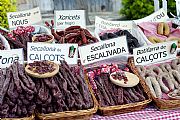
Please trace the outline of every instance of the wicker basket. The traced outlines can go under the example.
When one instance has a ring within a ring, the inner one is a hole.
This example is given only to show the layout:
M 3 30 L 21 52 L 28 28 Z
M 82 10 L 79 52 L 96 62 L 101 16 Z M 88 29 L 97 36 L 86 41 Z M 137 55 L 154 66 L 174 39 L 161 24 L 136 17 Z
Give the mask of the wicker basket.
M 144 90 L 151 99 L 152 97 L 152 99 L 155 104 L 160 110 L 164 110 L 173 109 L 180 108 L 180 100 L 166 100 L 155 98 L 151 93 L 149 88 L 146 84 L 142 77 L 139 75 L 137 70 L 134 64 L 134 61 L 131 57 L 129 60 L 129 64 L 131 68 L 134 73 L 135 74 L 139 77 L 142 84 L 142 86 Z
M 92 89 L 87 79 L 87 75 L 85 79 L 86 81 L 86 82 L 88 85 L 90 92 L 92 96 L 92 98 L 94 102 L 94 107 L 90 109 L 85 110 L 69 111 L 54 113 L 44 114 L 36 113 L 37 117 L 42 120 L 89 120 L 93 115 L 93 114 L 97 112 L 98 107 L 98 103 L 92 91 Z
M 101 115 L 107 116 L 121 114 L 131 112 L 138 111 L 144 109 L 147 105 L 147 104 L 151 102 L 151 99 L 150 99 L 140 102 L 127 104 L 114 106 L 103 107 L 99 107 L 99 110 L 98 111 L 100 114 Z
M 105 116 L 108 116 L 120 114 L 131 112 L 138 111 L 144 109 L 148 104 L 149 103 L 152 101 L 148 95 L 147 98 L 148 96 L 147 100 L 146 100 L 139 102 L 133 103 L 121 105 L 110 106 L 102 107 L 99 105 L 98 110 L 98 114 Z M 140 80 L 140 84 L 142 84 L 141 82 Z
M 0 120 L 34 120 L 35 118 L 35 116 L 33 115 L 29 117 L 19 118 L 0 118 Z

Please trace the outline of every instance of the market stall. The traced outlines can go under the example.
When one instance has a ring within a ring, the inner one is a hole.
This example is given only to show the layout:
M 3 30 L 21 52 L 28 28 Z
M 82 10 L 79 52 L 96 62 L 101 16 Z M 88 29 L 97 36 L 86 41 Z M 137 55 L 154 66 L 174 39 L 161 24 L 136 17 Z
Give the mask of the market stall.
M 85 10 L 73 10 L 55 11 L 55 18 L 49 22 L 45 22 L 44 25 L 37 25 L 41 20 L 41 16 L 39 8 L 35 8 L 30 10 L 7 13 L 10 30 L 0 29 L 0 119 L 25 119 L 32 120 L 36 118 L 44 120 L 63 119 L 90 119 L 94 120 L 101 119 L 131 119 L 135 120 L 144 119 L 180 119 L 180 58 L 178 57 L 180 36 L 180 29 L 177 23 L 178 19 L 169 19 L 166 10 L 161 9 L 146 17 L 138 20 L 130 21 L 109 21 L 96 16 L 95 22 L 95 32 L 87 30 L 85 22 Z

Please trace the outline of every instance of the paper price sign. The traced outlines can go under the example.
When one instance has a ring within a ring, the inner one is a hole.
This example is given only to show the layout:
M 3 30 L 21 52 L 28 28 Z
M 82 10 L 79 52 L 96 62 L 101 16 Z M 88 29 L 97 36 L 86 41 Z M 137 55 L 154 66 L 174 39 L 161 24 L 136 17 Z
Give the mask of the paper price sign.
M 126 29 L 132 29 L 132 23 L 133 25 L 132 21 L 109 21 L 96 16 L 95 19 L 95 28 L 105 29 L 109 29 L 120 28 L 128 30 Z
M 158 10 L 157 12 L 155 12 L 152 14 L 144 18 L 138 20 L 134 20 L 135 23 L 138 24 L 144 22 L 163 22 L 167 20 L 169 18 L 166 11 L 163 9 Z
M 9 50 L 0 50 L 0 68 L 4 68 L 9 67 L 12 63 L 17 61 L 21 64 L 23 64 L 24 60 L 23 51 L 23 49 L 13 49 Z
M 128 54 L 128 50 L 126 38 L 127 37 L 123 36 L 121 37 L 120 37 L 104 41 L 103 41 L 96 43 L 80 47 L 79 46 L 79 50 L 81 62 L 84 65 L 86 65 L 103 60 L 117 56 L 124 55 L 124 54 Z
M 77 25 L 82 27 L 85 28 L 86 26 L 85 11 L 83 10 L 63 10 L 61 11 L 55 11 L 55 28 L 58 29 L 64 29 L 70 26 L 75 26 Z
M 41 22 L 41 15 L 39 7 L 29 10 L 16 12 L 11 12 L 7 13 L 8 22 L 10 30 L 11 29 L 12 29 L 18 26 L 26 26 L 31 25 L 36 23 Z
M 168 41 L 170 42 L 166 42 L 150 45 L 134 49 L 133 52 L 134 57 L 134 61 L 135 65 L 147 65 L 159 62 L 170 59 L 176 58 L 177 50 L 176 51 L 177 45 L 177 41 Z
M 60 60 L 64 60 L 69 64 L 77 64 L 77 56 L 78 58 L 77 49 L 78 45 L 76 44 L 56 44 L 40 43 L 28 43 L 27 46 L 28 49 L 27 53 L 27 57 L 28 63 L 33 63 L 31 62 L 45 60 L 52 61 L 58 64 L 60 64 Z

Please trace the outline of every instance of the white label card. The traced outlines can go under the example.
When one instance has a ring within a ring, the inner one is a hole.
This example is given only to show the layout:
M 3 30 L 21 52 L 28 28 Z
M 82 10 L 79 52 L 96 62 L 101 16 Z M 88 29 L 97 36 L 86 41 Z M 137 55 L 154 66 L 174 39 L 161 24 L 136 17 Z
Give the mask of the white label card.
M 80 57 L 82 65 L 87 65 L 93 63 L 110 58 L 121 55 L 128 54 L 128 50 L 126 37 L 125 36 L 121 36 L 123 37 L 120 37 L 104 41 L 103 41 L 96 43 L 80 47 L 79 48 Z
M 159 9 L 159 0 L 154 0 L 154 11 L 158 11 Z
M 128 30 L 126 29 L 132 29 L 132 23 L 133 25 L 132 21 L 109 21 L 101 18 L 97 16 L 95 18 L 95 28 L 105 29 L 103 30 L 107 29 L 111 29 L 120 28 Z
M 177 53 L 177 49 L 172 55 L 170 52 L 172 44 L 175 43 L 177 46 L 177 41 L 168 41 L 170 42 L 166 42 L 155 44 L 142 47 L 133 49 L 134 61 L 135 65 L 147 65 L 152 64 L 166 60 L 176 58 Z
M 24 60 L 23 51 L 22 47 L 21 49 L 17 49 L 5 50 L 0 50 L 0 68 L 4 68 L 9 67 L 12 63 L 17 61 L 21 64 L 23 64 Z
M 177 16 L 180 17 L 180 0 L 175 0 L 176 2 L 176 8 Z
M 54 17 L 55 21 L 55 28 L 58 29 L 64 29 L 71 26 L 75 26 L 77 25 L 82 27 L 85 28 L 86 26 L 85 11 L 83 10 L 64 10 L 60 11 L 55 11 L 55 17 L 54 15 L 55 19 Z
M 60 64 L 60 60 L 64 60 L 69 64 L 77 64 L 77 56 L 78 58 L 77 50 L 78 44 L 57 44 L 41 43 L 28 43 L 27 46 L 28 50 L 27 53 L 27 57 L 28 63 L 33 63 L 31 62 L 45 60 L 52 61 L 58 64 Z
M 12 29 L 18 26 L 26 26 L 41 22 L 41 18 L 42 19 L 39 7 L 36 8 L 28 10 L 15 12 L 11 12 L 7 13 L 8 22 L 10 30 L 11 29 Z
M 164 22 L 168 20 L 166 19 L 170 19 L 169 18 L 166 11 L 163 9 L 161 9 L 157 11 L 148 16 L 138 20 L 135 20 L 133 21 L 137 24 L 144 22 Z

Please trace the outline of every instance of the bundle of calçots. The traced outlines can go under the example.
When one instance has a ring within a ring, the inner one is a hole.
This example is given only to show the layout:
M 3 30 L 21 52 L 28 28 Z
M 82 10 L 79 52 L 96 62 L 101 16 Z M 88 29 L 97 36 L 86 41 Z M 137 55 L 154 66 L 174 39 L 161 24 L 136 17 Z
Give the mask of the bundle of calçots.
M 48 113 L 53 113 L 67 111 L 81 110 L 85 110 L 93 107 L 94 103 L 87 85 L 84 79 L 83 74 L 79 74 L 84 72 L 82 72 L 83 70 L 81 69 L 76 67 L 72 67 L 70 68 L 65 61 L 61 61 L 61 64 L 59 68 L 59 71 L 54 77 L 41 79 L 35 79 L 35 82 L 38 93 L 36 98 L 37 110 L 41 113 L 47 114 Z
M 131 33 L 126 30 L 114 29 L 113 30 L 109 30 L 103 31 L 100 33 L 99 34 L 100 39 L 102 40 L 106 40 L 119 37 L 120 36 L 121 36 L 125 35 L 127 38 L 127 43 L 129 51 L 132 55 L 133 51 L 133 49 L 136 48 L 140 47 L 140 45 L 137 39 L 136 37 L 135 39 L 134 35 L 133 37 Z
M 25 73 L 23 65 L 18 64 L 20 63 L 15 63 L 10 66 L 10 67 L 3 70 L 0 69 L 0 118 L 16 118 L 29 117 L 33 114 L 36 107 L 35 100 L 35 96 L 37 92 L 35 85 L 35 84 L 31 78 Z
M 47 22 L 45 22 L 46 26 L 48 26 L 51 30 L 51 32 L 54 37 L 57 41 L 57 43 L 76 43 L 80 46 L 92 43 L 98 42 L 97 38 L 93 37 L 90 32 L 86 29 L 82 28 L 79 26 L 71 26 L 67 28 L 64 30 L 59 31 L 55 31 L 54 27 L 53 29 L 54 25 L 54 23 L 55 22 L 51 21 L 51 25 Z
M 131 87 L 127 88 L 118 86 L 114 84 L 110 81 L 110 74 L 118 69 L 118 70 L 129 71 L 129 69 L 127 65 L 119 64 L 119 65 L 102 65 L 107 67 L 99 67 L 92 69 L 87 69 L 90 82 L 93 88 L 94 93 L 101 107 L 105 107 L 110 106 L 120 105 L 132 103 L 143 101 L 147 99 L 145 94 L 142 89 L 140 84 L 136 85 L 135 87 Z M 117 66 L 119 67 L 117 68 L 116 66 Z

